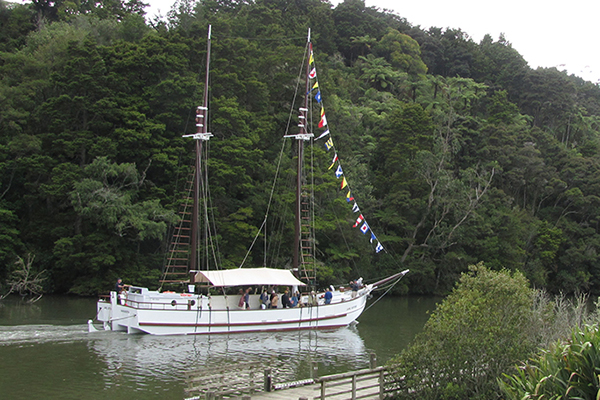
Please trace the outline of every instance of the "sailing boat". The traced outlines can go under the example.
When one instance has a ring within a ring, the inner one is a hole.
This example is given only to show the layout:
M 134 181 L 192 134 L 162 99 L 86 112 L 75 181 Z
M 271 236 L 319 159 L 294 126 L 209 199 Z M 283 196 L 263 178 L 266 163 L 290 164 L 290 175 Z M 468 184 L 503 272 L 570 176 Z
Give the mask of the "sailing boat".
M 120 293 L 112 291 L 108 299 L 100 299 L 97 304 L 97 320 L 102 322 L 105 330 L 124 331 L 128 333 L 145 333 L 157 335 L 192 334 L 214 334 L 244 332 L 336 328 L 350 325 L 361 315 L 371 292 L 379 285 L 399 279 L 406 274 L 406 270 L 378 282 L 349 290 L 335 289 L 319 293 L 307 290 L 307 283 L 297 278 L 301 255 L 300 250 L 304 246 L 301 228 L 302 223 L 301 162 L 305 142 L 311 141 L 314 135 L 307 130 L 306 117 L 308 106 L 309 79 L 311 71 L 312 48 L 309 31 L 307 48 L 311 57 L 307 57 L 306 92 L 304 107 L 300 108 L 299 133 L 285 136 L 296 139 L 298 159 L 294 253 L 292 270 L 267 268 L 242 268 L 226 270 L 199 270 L 196 253 L 198 248 L 198 222 L 202 164 L 201 159 L 203 142 L 208 141 L 212 135 L 207 131 L 208 103 L 208 83 L 210 55 L 211 31 L 209 26 L 207 46 L 206 77 L 203 106 L 197 108 L 197 133 L 183 136 L 196 140 L 196 160 L 193 184 L 192 208 L 189 228 L 180 227 L 175 236 L 179 239 L 183 237 L 189 237 L 192 251 L 175 248 L 168 259 L 183 262 L 183 253 L 189 254 L 189 266 L 174 265 L 172 269 L 185 268 L 185 272 L 175 272 L 170 275 L 176 279 L 162 281 L 188 283 L 188 292 L 155 291 L 139 286 L 129 286 Z M 239 303 L 240 297 L 226 294 L 226 290 L 238 287 L 292 288 L 293 292 L 302 291 L 296 307 L 261 309 L 260 294 L 248 294 L 247 302 Z M 91 319 L 88 323 L 90 332 L 96 330 Z M 182 229 L 190 230 L 188 236 Z M 206 289 L 199 293 L 198 287 Z

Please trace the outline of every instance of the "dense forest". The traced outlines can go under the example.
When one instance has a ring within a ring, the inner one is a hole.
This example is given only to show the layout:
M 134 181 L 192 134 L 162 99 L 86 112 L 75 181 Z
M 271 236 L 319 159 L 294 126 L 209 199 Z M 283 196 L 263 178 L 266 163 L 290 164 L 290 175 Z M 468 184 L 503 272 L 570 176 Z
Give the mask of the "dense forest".
M 532 69 L 506 39 L 487 36 L 478 44 L 460 29 L 431 28 L 427 31 L 388 11 L 366 6 L 362 0 L 346 0 L 335 7 L 323 0 L 179 0 L 165 18 L 145 19 L 141 1 L 35 0 L 29 5 L 0 2 L 0 282 L 6 282 L 18 267 L 14 260 L 34 256 L 31 273 L 46 272 L 45 291 L 86 295 L 109 290 L 118 275 L 128 282 L 157 287 L 171 226 L 175 223 L 182 190 L 191 168 L 193 143 L 181 135 L 194 132 L 194 111 L 203 96 L 207 25 L 213 29 L 210 93 L 210 181 L 213 213 L 218 236 L 218 257 L 223 267 L 239 266 L 263 221 L 309 27 L 331 134 L 355 198 L 386 251 L 375 253 L 373 244 L 353 226 L 355 218 L 329 166 L 332 155 L 319 145 L 313 154 L 320 169 L 315 211 L 321 284 L 342 283 L 359 276 L 371 280 L 409 267 L 411 272 L 395 289 L 397 293 L 446 294 L 469 266 L 482 260 L 489 269 L 521 271 L 534 286 L 554 292 L 600 294 L 600 173 L 600 87 L 554 68 Z M 268 250 L 270 263 L 282 267 L 290 264 L 292 239 L 284 237 L 278 250 L 258 244 L 246 265 L 261 266 Z M 281 191 L 276 192 L 282 230 L 292 232 L 292 198 Z M 291 177 L 292 145 L 284 149 L 283 175 Z

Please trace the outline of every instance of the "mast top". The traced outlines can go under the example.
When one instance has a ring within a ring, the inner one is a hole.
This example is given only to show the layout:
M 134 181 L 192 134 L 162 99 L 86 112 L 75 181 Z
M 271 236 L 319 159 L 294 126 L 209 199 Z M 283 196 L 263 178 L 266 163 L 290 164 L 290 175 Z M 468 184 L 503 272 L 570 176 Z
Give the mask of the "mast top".
M 308 28 L 307 40 L 308 46 L 308 53 L 306 75 L 306 84 L 304 102 L 304 106 L 299 109 L 300 113 L 299 117 L 299 122 L 298 126 L 300 129 L 299 133 L 295 134 L 290 134 L 284 135 L 284 138 L 293 138 L 300 142 L 303 141 L 310 141 L 314 136 L 314 134 L 308 131 L 307 122 L 307 114 L 309 110 L 308 105 L 308 99 L 310 91 L 310 66 L 312 58 L 312 45 L 310 42 L 311 30 L 312 29 Z
M 211 39 L 212 25 L 208 25 L 207 43 L 206 66 L 205 83 L 204 88 L 203 105 L 197 107 L 196 114 L 196 133 L 183 135 L 182 137 L 190 137 L 196 140 L 208 141 L 213 135 L 207 131 L 208 115 L 208 91 L 209 81 L 211 46 Z

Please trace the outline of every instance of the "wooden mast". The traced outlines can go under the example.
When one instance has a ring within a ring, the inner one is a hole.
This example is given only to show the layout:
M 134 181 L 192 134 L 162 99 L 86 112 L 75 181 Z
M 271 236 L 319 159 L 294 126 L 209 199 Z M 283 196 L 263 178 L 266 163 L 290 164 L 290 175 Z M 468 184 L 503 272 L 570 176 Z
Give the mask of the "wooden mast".
M 193 194 L 191 238 L 191 244 L 189 270 L 194 271 L 198 269 L 199 233 L 199 216 L 200 212 L 199 208 L 200 200 L 201 175 L 202 171 L 201 159 L 203 142 L 209 140 L 212 134 L 207 131 L 208 117 L 208 94 L 210 65 L 211 45 L 211 24 L 208 28 L 206 66 L 204 93 L 203 102 L 202 106 L 198 106 L 196 112 L 196 133 L 192 135 L 183 135 L 183 137 L 191 137 L 196 140 L 195 151 L 195 168 L 193 188 Z M 190 282 L 193 283 L 193 279 L 194 273 L 190 273 Z
M 300 133 L 292 136 L 297 140 L 297 168 L 296 185 L 295 208 L 295 226 L 293 250 L 293 269 L 294 273 L 299 274 L 299 259 L 301 250 L 300 246 L 301 238 L 301 214 L 302 180 L 302 171 L 304 152 L 304 142 L 309 140 L 313 137 L 313 133 L 308 133 L 307 128 L 308 102 L 310 87 L 310 81 L 309 77 L 310 69 L 310 60 L 312 53 L 312 46 L 310 36 L 310 27 L 307 35 L 308 49 L 308 53 L 306 69 L 306 79 L 304 105 L 300 108 L 299 123 Z

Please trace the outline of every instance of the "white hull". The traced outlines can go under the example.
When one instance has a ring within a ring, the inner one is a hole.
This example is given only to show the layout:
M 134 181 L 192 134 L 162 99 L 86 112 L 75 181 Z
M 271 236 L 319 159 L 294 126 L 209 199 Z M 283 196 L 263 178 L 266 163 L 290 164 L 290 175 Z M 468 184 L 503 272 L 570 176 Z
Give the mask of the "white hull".
M 98 310 L 97 319 L 104 324 L 104 329 L 122 331 L 129 333 L 145 333 L 157 335 L 192 334 L 213 334 L 331 328 L 347 326 L 357 319 L 365 308 L 367 297 L 373 289 L 372 285 L 368 285 L 359 291 L 356 297 L 352 299 L 351 292 L 335 291 L 332 304 L 324 304 L 323 299 L 319 298 L 318 305 L 290 308 L 260 309 L 258 295 L 252 295 L 250 301 L 251 309 L 244 310 L 237 307 L 238 296 L 213 296 L 193 295 L 186 293 L 160 293 L 137 287 L 132 287 L 119 299 L 116 292 L 111 292 L 110 301 L 99 301 L 97 305 Z M 307 303 L 306 295 L 301 302 Z

